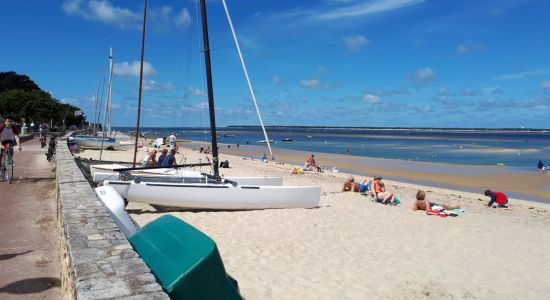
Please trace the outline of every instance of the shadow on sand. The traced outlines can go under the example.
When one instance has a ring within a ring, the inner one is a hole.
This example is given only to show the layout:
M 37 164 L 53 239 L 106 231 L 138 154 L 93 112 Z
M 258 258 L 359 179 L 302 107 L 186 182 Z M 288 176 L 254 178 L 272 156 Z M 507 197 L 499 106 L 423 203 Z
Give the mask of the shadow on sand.
M 34 278 L 25 279 L 13 282 L 8 284 L 0 289 L 0 293 L 17 294 L 21 295 L 24 294 L 30 294 L 39 293 L 52 288 L 59 286 L 60 279 L 51 277 L 40 277 Z

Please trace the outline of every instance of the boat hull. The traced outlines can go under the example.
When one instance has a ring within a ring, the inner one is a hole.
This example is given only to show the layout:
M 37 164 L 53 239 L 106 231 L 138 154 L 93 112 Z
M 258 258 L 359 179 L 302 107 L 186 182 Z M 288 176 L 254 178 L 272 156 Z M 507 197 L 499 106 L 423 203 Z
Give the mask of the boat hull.
M 111 148 L 119 150 L 128 150 L 134 148 L 135 144 L 134 142 L 126 141 L 118 141 L 110 139 L 103 140 L 96 138 L 76 138 L 72 139 L 80 148 L 95 149 L 101 149 L 102 146 L 104 150 Z
M 248 210 L 253 209 L 286 208 L 309 208 L 318 207 L 321 188 L 312 186 L 270 186 L 250 185 L 210 184 L 199 183 L 195 184 L 179 184 L 143 182 L 137 183 L 133 181 L 122 182 L 105 180 L 104 185 L 113 187 L 123 197 L 130 201 L 157 205 L 198 209 Z

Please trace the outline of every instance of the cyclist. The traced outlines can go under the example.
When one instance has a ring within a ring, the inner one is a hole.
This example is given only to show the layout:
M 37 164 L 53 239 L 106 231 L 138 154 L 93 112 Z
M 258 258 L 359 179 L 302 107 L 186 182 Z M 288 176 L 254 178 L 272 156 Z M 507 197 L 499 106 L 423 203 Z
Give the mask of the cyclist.
M 42 122 L 39 126 L 39 130 L 41 145 L 42 148 L 46 146 L 46 136 L 48 132 L 48 128 L 47 124 L 43 123 Z
M 21 151 L 21 146 L 19 138 L 20 131 L 19 127 L 15 123 L 13 117 L 9 116 L 5 118 L 5 119 L 3 124 L 0 124 L 0 140 L 2 147 L 0 151 L 0 166 L 2 162 L 3 152 L 5 146 L 17 146 L 19 151 Z M 9 153 L 12 155 L 14 153 Z

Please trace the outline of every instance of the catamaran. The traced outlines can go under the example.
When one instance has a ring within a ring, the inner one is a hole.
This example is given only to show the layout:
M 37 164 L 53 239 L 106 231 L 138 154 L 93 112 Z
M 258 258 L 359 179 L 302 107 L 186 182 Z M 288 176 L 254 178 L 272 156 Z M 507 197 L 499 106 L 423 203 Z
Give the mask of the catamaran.
M 154 182 L 150 181 L 142 181 L 139 176 L 131 175 L 127 177 L 131 180 L 107 180 L 103 181 L 103 186 L 112 186 L 122 197 L 132 202 L 140 202 L 158 205 L 189 208 L 235 210 L 281 208 L 311 208 L 319 205 L 321 188 L 317 186 L 292 186 L 248 184 L 242 179 L 234 181 L 219 176 L 219 163 L 212 78 L 206 9 L 205 0 L 200 1 L 202 19 L 203 49 L 206 71 L 210 123 L 212 158 L 213 175 L 202 174 L 197 177 L 189 177 L 183 176 L 183 182 L 166 178 Z M 267 138 L 263 124 L 240 49 L 225 1 L 221 1 L 224 6 L 237 48 L 260 120 L 268 147 L 271 141 Z M 137 131 L 139 132 L 139 112 Z M 125 171 L 132 171 L 133 167 Z

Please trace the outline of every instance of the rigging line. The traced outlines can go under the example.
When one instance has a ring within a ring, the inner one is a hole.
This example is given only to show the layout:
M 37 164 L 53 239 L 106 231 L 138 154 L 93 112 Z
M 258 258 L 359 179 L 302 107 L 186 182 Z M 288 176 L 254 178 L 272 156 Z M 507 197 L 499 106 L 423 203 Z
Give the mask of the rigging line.
M 105 75 L 103 78 L 102 85 L 102 89 L 100 98 L 99 96 L 99 86 L 98 84 L 98 88 L 99 106 L 97 123 L 100 124 L 101 115 L 103 102 L 103 97 L 105 82 Z M 102 124 L 101 129 L 102 133 L 103 132 L 105 128 L 104 128 Z
M 108 100 L 106 102 L 104 121 L 102 128 L 102 137 L 101 141 L 100 152 L 99 160 L 101 163 L 102 159 L 102 156 L 104 143 L 106 135 L 106 131 L 105 129 L 108 118 L 108 111 L 109 107 Z M 103 83 L 101 99 L 103 100 L 104 89 L 105 85 L 105 79 L 104 77 Z
M 233 25 L 229 12 L 227 5 L 225 0 L 222 0 L 223 5 L 226 13 L 228 22 L 230 26 L 231 30 L 235 43 L 239 56 L 243 69 L 248 85 L 257 113 L 262 129 L 269 151 L 271 155 L 272 161 L 274 158 L 272 150 L 270 143 L 260 112 L 259 107 L 256 100 L 255 94 L 252 87 L 251 82 L 244 60 L 235 31 Z
M 99 72 L 98 76 L 97 85 L 97 89 L 95 97 L 94 112 L 94 121 L 92 134 L 95 136 L 97 133 L 97 128 L 99 121 L 97 114 L 98 114 L 98 110 L 99 94 L 99 90 L 101 79 L 101 72 Z

